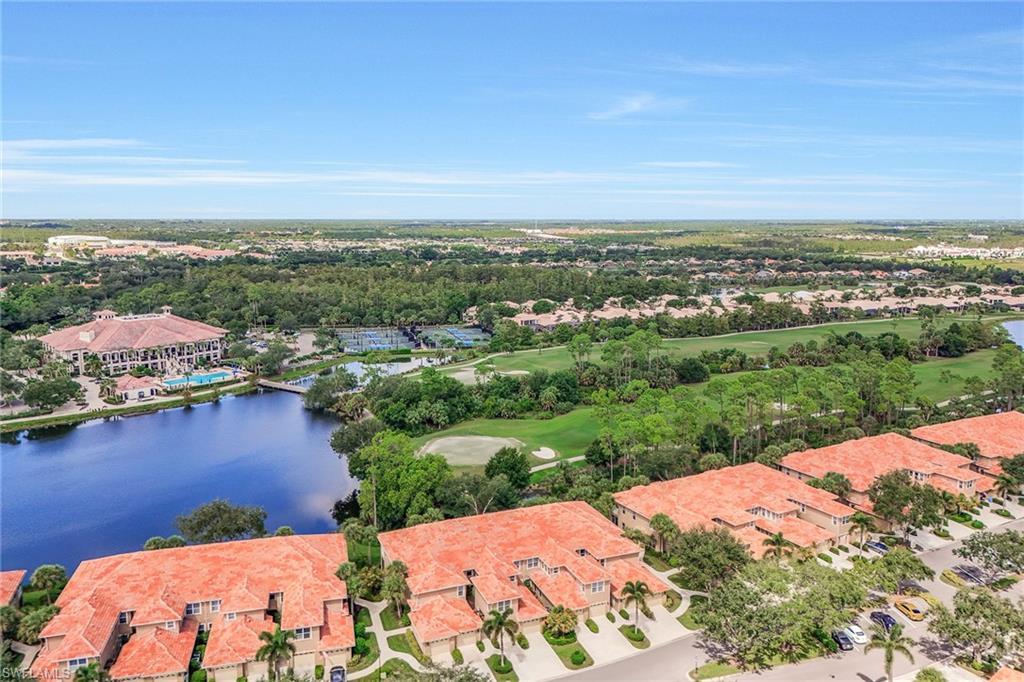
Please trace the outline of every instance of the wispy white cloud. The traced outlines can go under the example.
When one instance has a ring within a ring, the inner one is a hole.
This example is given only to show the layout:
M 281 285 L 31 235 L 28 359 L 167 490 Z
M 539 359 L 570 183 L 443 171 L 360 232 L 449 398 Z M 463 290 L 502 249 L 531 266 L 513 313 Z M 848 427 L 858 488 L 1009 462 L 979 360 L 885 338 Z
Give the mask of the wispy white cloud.
M 660 97 L 652 92 L 640 92 L 621 97 L 608 108 L 588 113 L 586 117 L 592 120 L 603 121 L 614 120 L 639 114 L 672 111 L 688 107 L 692 100 L 684 98 L 668 98 Z
M 30 139 L 4 140 L 0 143 L 5 151 L 15 150 L 22 151 L 45 150 L 96 149 L 135 147 L 143 147 L 143 143 L 138 140 L 127 138 L 33 138 Z
M 656 161 L 640 162 L 639 165 L 647 167 L 658 168 L 675 168 L 684 169 L 688 168 L 699 169 L 732 168 L 742 167 L 739 164 L 715 161 L 699 160 L 694 161 Z
M 761 63 L 726 61 L 709 61 L 690 59 L 677 56 L 668 56 L 657 60 L 652 67 L 657 70 L 691 75 L 717 77 L 759 77 L 776 76 L 794 73 L 802 70 L 803 66 L 795 64 L 771 63 Z

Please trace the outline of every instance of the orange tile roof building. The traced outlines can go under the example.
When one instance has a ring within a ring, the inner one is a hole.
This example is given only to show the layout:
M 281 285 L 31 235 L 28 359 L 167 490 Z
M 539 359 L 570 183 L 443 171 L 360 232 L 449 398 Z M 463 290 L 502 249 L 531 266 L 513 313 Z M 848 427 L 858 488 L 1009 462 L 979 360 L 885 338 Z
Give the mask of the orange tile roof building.
M 817 549 L 846 542 L 853 510 L 829 492 L 813 487 L 756 462 L 706 472 L 696 475 L 634 487 L 614 495 L 613 522 L 623 528 L 630 528 L 653 534 L 649 521 L 660 512 L 672 519 L 681 530 L 700 528 L 710 529 L 719 526 L 726 528 L 758 558 L 764 555 L 766 538 L 778 532 L 799 547 Z
M 19 605 L 22 590 L 22 586 L 26 574 L 26 570 L 10 570 L 0 572 L 0 606 Z
M 439 658 L 457 647 L 471 647 L 478 638 L 483 615 L 510 607 L 514 618 L 526 632 L 538 630 L 549 609 L 558 604 L 579 612 L 581 619 L 597 616 L 619 603 L 619 592 L 627 580 L 644 580 L 655 596 L 651 603 L 660 603 L 669 587 L 642 564 L 642 549 L 622 536 L 618 528 L 584 502 L 563 502 L 440 521 L 380 534 L 383 562 L 402 561 L 408 568 L 410 619 L 413 631 L 424 652 Z
M 338 565 L 348 560 L 345 538 L 338 534 L 275 537 L 124 554 L 85 561 L 79 567 L 56 602 L 61 610 L 40 633 L 43 644 L 30 672 L 41 679 L 96 662 L 108 669 L 113 680 L 181 681 L 196 650 L 198 632 L 208 632 L 208 640 L 200 664 L 214 682 L 234 682 L 243 675 L 255 680 L 268 673 L 266 663 L 254 661 L 261 632 L 275 630 L 272 614 L 278 614 L 281 628 L 294 632 L 296 672 L 311 672 L 318 663 L 328 668 L 347 665 L 355 639 L 345 583 L 333 575 Z
M 995 476 L 1002 472 L 1000 459 L 1009 458 L 1024 453 L 1024 414 L 1014 411 L 969 418 L 917 428 L 911 431 L 911 435 L 920 440 L 939 445 L 953 446 L 962 443 L 972 443 L 978 446 L 980 455 L 973 463 L 980 472 Z
M 97 355 L 103 363 L 104 370 L 111 374 L 122 374 L 138 367 L 147 367 L 159 373 L 180 373 L 195 368 L 200 360 L 215 365 L 221 361 L 227 330 L 171 314 L 169 306 L 164 306 L 161 313 L 140 315 L 117 316 L 113 311 L 103 310 L 94 313 L 94 321 L 59 330 L 40 337 L 48 356 L 68 361 L 78 373 L 84 373 L 87 357 Z
M 907 471 L 915 482 L 928 484 L 942 491 L 970 496 L 985 492 L 991 488 L 993 480 L 973 470 L 970 459 L 950 453 L 896 433 L 890 433 L 847 441 L 834 445 L 792 453 L 784 457 L 780 463 L 780 471 L 801 480 L 824 477 L 829 472 L 844 474 L 853 487 L 848 499 L 856 507 L 871 512 L 871 506 L 867 492 L 874 480 L 881 475 L 898 470 Z

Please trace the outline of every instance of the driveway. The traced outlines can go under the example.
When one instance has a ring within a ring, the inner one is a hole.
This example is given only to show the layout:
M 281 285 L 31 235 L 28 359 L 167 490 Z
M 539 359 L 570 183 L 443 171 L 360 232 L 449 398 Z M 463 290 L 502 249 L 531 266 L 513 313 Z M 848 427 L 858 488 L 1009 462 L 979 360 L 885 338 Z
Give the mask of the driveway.
M 525 681 L 547 679 L 558 676 L 568 671 L 552 648 L 544 638 L 542 633 L 534 632 L 526 636 L 530 646 L 528 650 L 524 650 L 517 646 L 512 648 L 506 645 L 506 655 L 512 662 L 519 679 Z

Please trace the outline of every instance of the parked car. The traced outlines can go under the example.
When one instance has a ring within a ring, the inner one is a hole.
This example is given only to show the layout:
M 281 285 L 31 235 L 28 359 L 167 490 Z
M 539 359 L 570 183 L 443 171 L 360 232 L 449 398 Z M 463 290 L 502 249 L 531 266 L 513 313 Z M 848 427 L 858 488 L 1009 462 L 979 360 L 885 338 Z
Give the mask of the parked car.
M 894 605 L 897 610 L 911 620 L 916 622 L 924 620 L 925 614 L 923 610 L 919 608 L 915 603 L 907 600 L 896 601 Z
M 979 571 L 969 566 L 961 565 L 952 567 L 952 572 L 965 581 L 978 585 L 984 585 L 984 580 Z
M 865 632 L 858 626 L 854 624 L 851 624 L 846 627 L 844 631 L 849 638 L 856 644 L 865 644 L 868 642 L 868 638 Z
M 888 632 L 896 623 L 895 619 L 887 613 L 879 611 L 875 611 L 870 614 L 870 620 L 882 626 Z
M 854 648 L 852 641 L 843 630 L 837 630 L 832 632 L 832 638 L 836 643 L 841 651 L 852 651 Z
M 864 543 L 864 546 L 871 550 L 881 554 L 885 554 L 889 552 L 890 548 L 884 543 L 879 541 L 868 541 Z
M 337 666 L 330 669 L 330 682 L 345 682 L 346 678 L 346 669 L 340 666 Z

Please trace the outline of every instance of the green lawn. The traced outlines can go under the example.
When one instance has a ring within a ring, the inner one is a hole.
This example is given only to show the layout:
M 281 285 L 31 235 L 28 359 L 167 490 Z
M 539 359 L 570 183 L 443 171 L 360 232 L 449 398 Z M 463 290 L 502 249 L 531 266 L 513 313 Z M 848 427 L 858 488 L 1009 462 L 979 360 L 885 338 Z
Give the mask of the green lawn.
M 650 641 L 644 634 L 642 630 L 634 630 L 634 625 L 626 624 L 619 627 L 619 631 L 634 648 L 639 649 L 646 649 L 650 647 Z M 638 632 L 641 638 L 642 639 L 636 640 L 632 639 Z
M 350 673 L 366 669 L 378 659 L 380 652 L 375 633 L 369 632 L 366 635 L 366 639 L 369 649 L 369 653 L 364 656 L 356 656 L 352 658 L 348 666 L 348 672 Z
M 690 630 L 696 630 L 700 629 L 700 625 L 696 621 L 695 614 L 702 604 L 706 602 L 706 597 L 699 595 L 692 595 L 690 599 L 690 605 L 682 615 L 678 617 L 678 621 L 685 627 Z
M 805 343 L 811 340 L 820 340 L 830 332 L 844 334 L 850 331 L 857 331 L 866 335 L 876 335 L 887 332 L 894 332 L 915 340 L 920 335 L 920 319 L 910 318 L 868 320 L 777 330 L 745 332 L 707 337 L 694 337 L 664 340 L 664 351 L 671 356 L 694 356 L 705 350 L 713 351 L 725 348 L 735 348 L 751 354 L 765 354 L 773 345 L 784 349 L 797 342 Z M 538 369 L 563 369 L 571 366 L 572 359 L 565 347 L 526 350 L 494 357 L 493 362 L 497 371 L 532 371 Z M 940 327 L 956 321 L 973 321 L 975 316 L 951 316 L 940 317 Z M 590 360 L 599 361 L 600 344 L 595 344 Z M 440 370 L 445 373 L 455 373 L 461 366 L 455 365 Z M 996 316 L 1002 318 L 1013 316 Z
M 413 675 L 415 672 L 411 666 L 402 659 L 394 658 L 384 662 L 381 667 L 381 672 L 385 677 L 389 677 L 394 673 L 403 673 L 407 675 Z
M 688 674 L 691 678 L 697 680 L 705 680 L 734 674 L 739 672 L 739 668 L 728 663 L 712 662 L 703 665 Z
M 566 644 L 558 645 L 548 642 L 549 646 L 554 650 L 565 667 L 570 670 L 577 670 L 591 666 L 594 662 L 592 658 L 585 648 L 577 642 Z M 581 651 L 584 656 L 584 661 L 579 665 L 572 663 L 572 654 L 577 651 Z
M 408 616 L 408 614 L 404 608 L 403 613 L 400 619 L 393 604 L 389 604 L 380 614 L 380 618 L 383 628 L 388 631 L 397 629 L 409 626 L 410 622 Z
M 424 654 L 410 631 L 393 635 L 387 637 L 387 643 L 393 650 L 411 655 L 424 665 L 428 664 L 430 661 Z
M 515 438 L 523 442 L 527 453 L 544 446 L 554 449 L 560 458 L 583 454 L 586 447 L 596 438 L 598 429 L 596 421 L 591 418 L 592 408 L 585 407 L 548 419 L 474 419 L 445 430 L 431 433 L 417 438 L 414 442 L 417 448 L 434 439 L 451 436 L 466 436 L 470 435 Z M 532 464 L 540 464 L 546 460 L 531 458 Z
M 371 544 L 369 547 L 365 544 L 354 542 L 347 542 L 348 557 L 349 561 L 360 566 L 370 565 L 371 566 L 380 566 L 380 545 L 376 543 Z
M 503 673 L 496 672 L 496 667 L 500 665 L 502 657 L 498 654 L 494 654 L 486 659 L 487 664 L 490 669 L 492 674 L 497 682 L 518 682 L 519 678 L 511 666 L 511 661 L 506 657 L 506 662 L 511 671 Z

